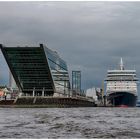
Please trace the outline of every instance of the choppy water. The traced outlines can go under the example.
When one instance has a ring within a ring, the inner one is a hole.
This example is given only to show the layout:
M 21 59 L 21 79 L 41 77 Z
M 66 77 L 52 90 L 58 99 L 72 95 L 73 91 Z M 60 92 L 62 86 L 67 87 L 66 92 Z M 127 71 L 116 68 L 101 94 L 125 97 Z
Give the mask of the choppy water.
M 140 108 L 94 108 L 39 108 L 34 109 L 28 108 L 0 108 L 0 138 L 140 138 Z

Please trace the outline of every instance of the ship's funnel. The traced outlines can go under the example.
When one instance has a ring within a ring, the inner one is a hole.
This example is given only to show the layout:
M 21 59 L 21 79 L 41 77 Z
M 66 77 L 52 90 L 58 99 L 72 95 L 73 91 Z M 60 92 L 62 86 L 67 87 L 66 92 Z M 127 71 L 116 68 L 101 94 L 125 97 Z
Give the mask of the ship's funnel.
M 121 57 L 120 64 L 120 70 L 124 70 L 124 66 L 122 58 Z

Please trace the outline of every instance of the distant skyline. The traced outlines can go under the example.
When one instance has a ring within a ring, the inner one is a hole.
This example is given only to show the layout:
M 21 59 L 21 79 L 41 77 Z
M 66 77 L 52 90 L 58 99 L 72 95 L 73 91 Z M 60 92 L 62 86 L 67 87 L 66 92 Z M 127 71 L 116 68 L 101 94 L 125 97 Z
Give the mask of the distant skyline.
M 130 69 L 134 69 L 134 66 L 137 71 L 137 76 L 140 77 L 140 27 L 140 2 L 85 2 L 43 2 L 37 1 L 39 2 L 0 2 L 0 43 L 8 47 L 11 46 L 39 46 L 40 43 L 46 44 L 50 49 L 56 50 L 63 59 L 67 62 L 69 69 L 70 76 L 72 70 L 81 70 L 82 74 L 82 89 L 88 89 L 94 87 L 99 87 L 102 85 L 102 81 L 106 78 L 107 70 L 111 68 L 118 68 L 121 56 L 123 58 L 124 64 L 126 68 Z M 8 84 L 9 80 L 8 81 L 9 76 L 8 67 L 0 51 L 0 84 Z

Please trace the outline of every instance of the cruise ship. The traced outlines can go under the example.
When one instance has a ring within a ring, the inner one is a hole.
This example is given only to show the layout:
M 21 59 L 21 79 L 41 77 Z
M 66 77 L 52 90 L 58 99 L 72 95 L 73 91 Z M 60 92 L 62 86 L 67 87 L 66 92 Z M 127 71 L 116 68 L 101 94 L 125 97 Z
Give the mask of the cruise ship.
M 107 78 L 105 79 L 106 83 L 106 94 L 108 102 L 114 106 L 123 107 L 132 107 L 136 106 L 137 96 L 137 90 L 138 78 L 136 76 L 136 70 L 128 70 L 124 68 L 124 66 L 122 58 L 121 58 L 120 62 L 119 69 L 112 70 L 108 70 L 107 73 Z

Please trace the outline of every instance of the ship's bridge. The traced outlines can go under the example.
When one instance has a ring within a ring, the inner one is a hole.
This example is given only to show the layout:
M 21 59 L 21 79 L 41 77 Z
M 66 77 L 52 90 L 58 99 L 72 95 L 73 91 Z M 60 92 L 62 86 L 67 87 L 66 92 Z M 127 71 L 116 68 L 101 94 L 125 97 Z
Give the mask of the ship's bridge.
M 107 79 L 106 77 L 105 81 L 119 81 L 117 80 L 121 81 L 123 80 L 128 81 L 138 81 L 138 78 L 136 78 L 136 70 L 109 70 L 107 75 Z

